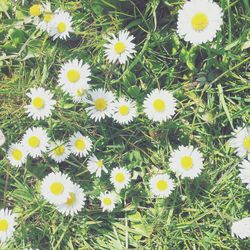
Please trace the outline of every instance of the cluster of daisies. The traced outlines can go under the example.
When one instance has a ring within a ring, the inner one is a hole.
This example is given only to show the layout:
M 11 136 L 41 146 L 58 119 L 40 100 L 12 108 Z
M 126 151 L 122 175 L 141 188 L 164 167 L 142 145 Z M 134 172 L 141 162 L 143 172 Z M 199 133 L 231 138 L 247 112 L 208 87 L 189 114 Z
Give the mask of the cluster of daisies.
M 31 16 L 31 20 L 37 27 L 37 28 L 47 32 L 53 39 L 54 40 L 58 38 L 61 39 L 67 39 L 68 36 L 69 38 L 69 33 L 73 31 L 72 26 L 72 18 L 69 13 L 64 11 L 60 9 L 58 9 L 53 12 L 51 8 L 51 4 L 48 2 L 45 3 L 37 4 L 32 5 L 29 10 L 30 16 Z
M 89 137 L 78 132 L 74 133 L 68 140 L 50 140 L 46 130 L 41 127 L 32 127 L 27 130 L 20 141 L 9 146 L 7 157 L 12 166 L 20 167 L 25 163 L 28 155 L 33 158 L 48 156 L 58 163 L 67 160 L 71 154 L 80 157 L 90 156 L 87 162 L 87 169 L 101 179 L 102 171 L 106 173 L 110 172 L 110 181 L 113 186 L 113 190 L 107 190 L 99 194 L 100 205 L 103 211 L 112 212 L 119 200 L 119 194 L 122 189 L 128 188 L 132 181 L 130 171 L 123 167 L 115 167 L 110 171 L 105 167 L 103 159 L 98 159 L 94 154 L 90 154 L 93 144 Z M 70 95 L 75 103 L 85 102 L 85 109 L 89 117 L 97 122 L 107 117 L 112 117 L 114 121 L 123 125 L 132 122 L 137 115 L 137 102 L 126 97 L 117 97 L 110 91 L 103 89 L 92 89 L 90 82 L 91 71 L 89 65 L 80 60 L 74 59 L 64 64 L 61 68 L 59 76 L 58 84 L 66 94 Z M 213 40 L 223 24 L 222 19 L 223 15 L 222 10 L 217 4 L 210 0 L 193 0 L 186 1 L 178 13 L 177 32 L 184 40 L 196 45 Z M 59 172 L 47 174 L 41 183 L 41 193 L 44 199 L 55 206 L 60 213 L 67 215 L 75 215 L 83 209 L 86 199 L 83 189 L 72 181 L 66 174 Z M 53 39 L 68 39 L 73 31 L 73 19 L 68 12 L 60 9 L 52 11 L 50 3 L 33 4 L 29 11 L 32 22 L 40 29 L 47 32 Z M 179 177 L 193 179 L 201 174 L 203 167 L 203 155 L 198 149 L 191 146 L 180 146 L 172 152 L 169 161 L 169 169 Z M 143 106 L 144 111 L 148 118 L 155 122 L 163 122 L 173 117 L 176 111 L 176 101 L 172 94 L 166 90 L 155 89 L 144 99 Z M 124 64 L 136 54 L 135 46 L 133 42 L 134 38 L 129 32 L 124 30 L 119 32 L 118 36 L 112 35 L 104 46 L 104 54 L 110 63 Z M 55 109 L 56 103 L 51 92 L 41 87 L 31 89 L 27 94 L 31 101 L 25 108 L 28 115 L 35 120 L 47 119 Z M 157 173 L 150 177 L 148 185 L 153 196 L 163 198 L 168 197 L 175 188 L 175 182 L 167 173 Z M 235 130 L 231 143 L 240 157 L 250 155 L 250 135 L 248 127 Z M 0 239 L 3 241 L 12 236 L 14 229 L 14 214 L 8 209 L 1 209 L 0 214 Z M 250 221 L 248 217 L 241 221 L 233 223 L 232 233 L 242 238 L 250 236 Z M 250 164 L 249 160 L 245 159 L 240 168 L 240 177 L 250 190 Z M 5 141 L 4 135 L 0 132 L 0 147 Z M 247 228 L 247 233 L 241 228 Z

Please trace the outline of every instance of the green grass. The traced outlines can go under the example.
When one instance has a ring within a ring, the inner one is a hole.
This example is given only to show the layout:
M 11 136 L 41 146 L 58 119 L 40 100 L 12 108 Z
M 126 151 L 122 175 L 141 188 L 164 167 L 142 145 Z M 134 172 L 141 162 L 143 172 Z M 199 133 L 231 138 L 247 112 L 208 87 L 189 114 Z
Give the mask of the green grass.
M 250 240 L 238 240 L 231 237 L 230 228 L 233 220 L 250 215 L 249 193 L 238 177 L 237 166 L 241 159 L 237 158 L 229 147 L 228 142 L 232 129 L 250 121 L 249 43 L 249 1 L 237 1 L 222 0 L 218 1 L 224 12 L 224 24 L 213 43 L 195 47 L 186 43 L 176 35 L 177 10 L 182 6 L 183 1 L 161 0 L 111 0 L 51 1 L 54 9 L 60 6 L 73 15 L 75 31 L 70 40 L 53 42 L 46 34 L 36 30 L 34 25 L 24 22 L 32 1 L 26 1 L 24 7 L 9 0 L 8 9 L 5 4 L 6 0 L 0 0 L 0 128 L 5 132 L 7 139 L 5 147 L 0 149 L 0 207 L 12 208 L 18 215 L 18 222 L 14 237 L 1 249 L 22 249 L 29 247 L 44 249 L 179 249 L 249 249 Z M 56 81 L 61 64 L 72 58 L 82 59 L 91 65 L 93 86 L 106 88 L 115 92 L 136 99 L 137 103 L 142 104 L 144 97 L 153 89 L 159 87 L 171 90 L 178 101 L 178 111 L 173 120 L 160 124 L 151 123 L 140 110 L 140 115 L 132 124 L 122 127 L 108 119 L 97 124 L 87 117 L 84 105 L 74 105 L 70 98 L 63 94 Z M 115 211 L 109 214 L 101 212 L 97 198 L 100 191 L 111 188 L 107 175 L 98 180 L 90 175 L 86 168 L 86 160 L 72 157 L 65 163 L 58 165 L 49 159 L 33 160 L 29 159 L 25 167 L 18 170 L 9 166 L 6 157 L 7 146 L 21 138 L 24 132 L 30 127 L 38 124 L 46 128 L 52 138 L 63 139 L 79 130 L 89 135 L 95 143 L 95 152 L 104 158 L 109 170 L 116 166 L 124 166 L 133 172 L 134 178 L 131 187 L 121 193 L 121 201 Z M 171 150 L 181 145 L 195 145 L 203 152 L 205 159 L 205 168 L 201 175 L 193 181 L 175 179 L 177 187 L 168 199 L 153 199 L 149 192 L 147 181 L 157 169 L 162 169 L 169 173 L 168 162 Z M 62 216 L 50 205 L 44 202 L 39 193 L 39 181 L 52 170 L 60 170 L 69 174 L 76 183 L 83 187 L 88 197 L 86 208 L 78 215 L 72 218 Z M 126 27 L 135 37 L 137 56 L 125 67 L 109 64 L 104 60 L 103 46 L 107 33 L 115 32 Z M 24 112 L 24 106 L 28 101 L 25 93 L 33 86 L 41 86 L 54 91 L 57 102 L 56 110 L 48 120 L 39 122 L 29 119 Z

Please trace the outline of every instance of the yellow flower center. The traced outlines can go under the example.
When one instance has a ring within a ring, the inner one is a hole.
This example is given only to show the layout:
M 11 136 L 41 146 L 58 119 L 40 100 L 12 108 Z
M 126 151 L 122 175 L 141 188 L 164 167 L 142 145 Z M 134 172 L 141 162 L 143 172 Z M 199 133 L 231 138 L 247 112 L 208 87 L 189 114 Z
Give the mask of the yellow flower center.
M 55 183 L 52 183 L 50 187 L 50 192 L 51 190 L 52 194 L 57 195 L 59 195 L 63 193 L 64 189 L 64 187 L 62 183 L 58 182 L 53 182 Z
M 60 33 L 62 33 L 66 31 L 66 24 L 63 22 L 59 22 L 57 25 L 57 31 Z
M 195 31 L 201 31 L 205 29 L 208 25 L 208 18 L 206 14 L 202 13 L 198 13 L 194 15 L 192 19 L 192 26 Z
M 123 105 L 119 107 L 119 111 L 120 115 L 125 116 L 129 114 L 129 107 L 127 105 Z
M 8 230 L 9 224 L 7 220 L 5 219 L 0 219 L 0 232 L 6 232 Z
M 164 180 L 159 180 L 156 185 L 158 190 L 163 191 L 167 190 L 168 188 L 168 183 Z
M 181 164 L 182 168 L 186 170 L 190 170 L 193 166 L 193 162 L 192 157 L 189 156 L 185 156 L 181 158 Z
M 43 15 L 45 16 L 43 18 L 44 22 L 48 23 L 52 21 L 50 20 L 52 20 L 54 15 L 51 13 L 47 13 Z
M 36 136 L 31 136 L 28 141 L 29 146 L 33 148 L 37 148 L 40 144 L 40 139 Z
M 76 201 L 76 197 L 74 193 L 70 192 L 69 194 L 69 198 L 67 198 L 66 204 L 70 206 L 72 206 L 75 202 Z
M 22 159 L 23 155 L 22 151 L 18 149 L 13 149 L 12 153 L 12 157 L 17 161 L 20 161 Z
M 243 141 L 243 147 L 248 151 L 250 151 L 250 135 L 249 135 L 245 137 Z
M 102 98 L 98 98 L 94 103 L 95 107 L 98 111 L 102 111 L 106 109 L 107 108 L 107 104 L 106 100 Z
M 100 169 L 101 168 L 103 167 L 103 160 L 98 160 L 97 165 Z
M 69 70 L 67 73 L 67 77 L 70 82 L 73 83 L 77 82 L 80 78 L 80 74 L 77 70 L 73 69 Z
M 65 150 L 65 148 L 62 144 L 61 146 L 59 146 L 53 150 L 53 151 L 56 156 L 60 156 L 64 154 Z
M 163 112 L 165 109 L 165 102 L 164 101 L 160 99 L 156 99 L 153 104 L 154 108 L 157 112 Z
M 42 11 L 42 9 L 41 5 L 37 4 L 36 4 L 32 6 L 31 6 L 29 11 L 31 16 L 37 16 L 41 15 Z
M 83 88 L 79 89 L 77 89 L 77 96 L 80 97 L 84 96 L 86 94 L 86 90 Z
M 40 109 L 44 108 L 44 100 L 41 98 L 39 97 L 37 97 L 33 99 L 32 103 L 35 108 Z
M 111 205 L 112 203 L 111 199 L 109 197 L 105 197 L 103 200 L 103 204 L 107 206 Z
M 125 178 L 124 174 L 122 173 L 118 173 L 115 177 L 116 181 L 120 183 L 124 182 Z
M 126 48 L 124 43 L 120 41 L 119 41 L 115 44 L 114 48 L 115 52 L 119 54 L 122 54 L 125 50 Z
M 81 151 L 85 149 L 86 145 L 84 140 L 82 139 L 78 139 L 75 141 L 75 145 L 76 149 Z

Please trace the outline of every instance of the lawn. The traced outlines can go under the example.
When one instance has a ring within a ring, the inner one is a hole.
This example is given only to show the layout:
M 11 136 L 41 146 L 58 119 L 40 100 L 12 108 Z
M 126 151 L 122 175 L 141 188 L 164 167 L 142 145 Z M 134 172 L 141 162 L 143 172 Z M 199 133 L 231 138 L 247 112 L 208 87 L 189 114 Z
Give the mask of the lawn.
M 177 31 L 177 18 L 184 1 L 166 0 L 86 0 L 73 1 L 50 0 L 53 11 L 60 8 L 68 12 L 73 18 L 73 31 L 66 40 L 51 38 L 48 33 L 37 28 L 29 13 L 29 8 L 37 1 L 16 1 L 0 0 L 0 128 L 6 136 L 6 142 L 0 149 L 0 208 L 10 208 L 16 215 L 15 235 L 1 245 L 0 248 L 10 250 L 30 248 L 44 250 L 55 249 L 108 249 L 112 250 L 127 249 L 168 249 L 172 250 L 193 249 L 235 249 L 246 250 L 250 248 L 250 238 L 242 240 L 231 235 L 232 222 L 250 215 L 250 192 L 242 182 L 238 175 L 242 157 L 238 157 L 229 142 L 234 129 L 250 124 L 250 85 L 249 62 L 250 34 L 249 23 L 250 6 L 247 0 L 216 0 L 223 11 L 223 24 L 212 41 L 195 46 L 179 37 Z M 89 117 L 86 103 L 74 103 L 71 97 L 62 90 L 58 83 L 61 66 L 74 58 L 89 64 L 91 69 L 90 84 L 92 89 L 104 88 L 118 96 L 125 96 L 134 100 L 138 107 L 138 116 L 128 125 L 118 124 L 110 117 L 97 121 Z M 99 178 L 89 172 L 87 168 L 88 157 L 78 157 L 72 153 L 64 162 L 56 163 L 47 154 L 38 158 L 28 157 L 26 162 L 19 168 L 12 166 L 7 157 L 8 147 L 20 140 L 30 127 L 39 127 L 45 128 L 51 140 L 66 140 L 78 130 L 93 141 L 92 153 L 103 160 L 108 171 Z M 58 171 L 65 173 L 84 190 L 86 201 L 83 210 L 73 216 L 65 216 L 41 196 L 41 182 L 49 173 Z M 169 167 L 170 154 L 181 145 L 197 147 L 204 157 L 204 167 L 200 175 L 194 179 L 177 177 Z M 154 122 L 145 115 L 143 105 L 145 97 L 156 88 L 169 90 L 176 100 L 176 113 L 165 122 Z M 124 64 L 111 63 L 106 59 L 104 46 L 111 34 L 116 34 L 123 29 L 128 30 L 134 39 L 136 54 Z M 51 116 L 41 120 L 34 120 L 25 113 L 25 106 L 30 102 L 26 92 L 35 87 L 42 87 L 53 92 L 56 104 Z M 109 212 L 101 210 L 99 193 L 115 190 L 109 179 L 111 170 L 116 167 L 125 167 L 131 174 L 130 184 L 119 192 L 115 209 Z M 167 173 L 175 183 L 174 191 L 166 198 L 159 198 L 152 195 L 149 184 L 150 177 L 158 173 Z

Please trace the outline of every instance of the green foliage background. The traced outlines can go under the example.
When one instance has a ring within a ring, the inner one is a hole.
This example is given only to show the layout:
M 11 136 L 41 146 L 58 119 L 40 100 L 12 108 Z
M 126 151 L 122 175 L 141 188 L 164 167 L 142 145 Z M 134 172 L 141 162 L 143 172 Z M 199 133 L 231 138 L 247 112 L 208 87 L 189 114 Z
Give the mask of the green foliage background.
M 249 24 L 249 2 L 245 0 L 223 0 L 217 1 L 224 11 L 224 25 L 214 41 L 205 45 L 194 47 L 180 39 L 176 33 L 177 12 L 184 2 L 172 0 L 133 0 L 111 0 L 51 1 L 54 10 L 60 7 L 70 12 L 73 17 L 75 31 L 67 41 L 53 41 L 30 23 L 26 22 L 30 5 L 36 1 L 25 1 L 25 5 L 5 0 L 0 1 L 0 125 L 7 137 L 7 142 L 4 148 L 0 149 L 0 207 L 11 207 L 19 216 L 15 237 L 0 249 L 22 249 L 29 247 L 44 249 L 215 249 L 249 249 L 250 240 L 241 241 L 231 237 L 230 229 L 232 221 L 249 215 L 249 193 L 238 177 L 237 165 L 240 161 L 229 147 L 228 142 L 232 129 L 250 123 Z M 78 58 L 91 65 L 92 73 L 91 84 L 95 87 L 104 87 L 117 93 L 132 97 L 141 105 L 145 96 L 153 89 L 159 87 L 172 91 L 178 102 L 178 110 L 174 119 L 162 124 L 155 124 L 146 119 L 140 107 L 140 116 L 131 125 L 122 127 L 108 119 L 98 124 L 87 118 L 84 104 L 75 105 L 69 97 L 63 94 L 57 83 L 57 77 L 61 65 L 68 60 Z M 110 214 L 101 211 L 97 197 L 100 191 L 111 189 L 107 174 L 99 180 L 90 175 L 86 168 L 86 159 L 71 158 L 65 163 L 57 165 L 48 158 L 39 160 L 29 160 L 24 168 L 18 170 L 9 166 L 5 156 L 7 145 L 19 140 L 28 128 L 39 124 L 47 129 L 51 138 L 61 139 L 66 138 L 78 130 L 90 136 L 94 142 L 96 154 L 104 158 L 109 170 L 116 166 L 124 166 L 133 172 L 133 182 L 129 189 L 121 193 L 121 201 L 116 209 Z M 177 187 L 168 199 L 152 199 L 148 189 L 148 180 L 153 173 L 163 170 L 169 174 L 168 161 L 171 151 L 179 145 L 194 145 L 203 152 L 205 159 L 205 167 L 202 175 L 193 181 L 176 179 Z M 43 201 L 39 194 L 39 180 L 53 170 L 60 170 L 69 174 L 86 192 L 88 198 L 85 210 L 73 218 L 62 216 L 51 206 Z M 137 56 L 125 67 L 107 64 L 104 57 L 103 45 L 108 34 L 117 32 L 124 28 L 128 29 L 135 37 Z M 57 103 L 56 110 L 50 119 L 39 122 L 29 119 L 23 110 L 28 100 L 25 93 L 34 86 L 42 86 L 55 92 Z

